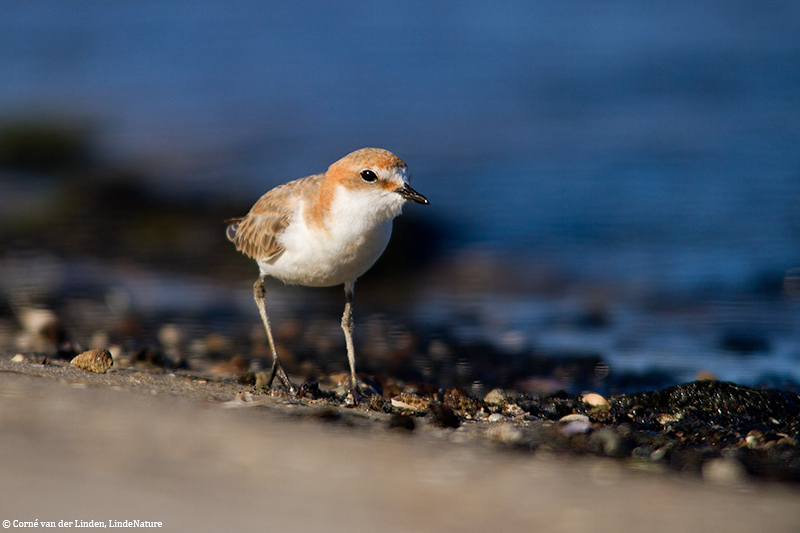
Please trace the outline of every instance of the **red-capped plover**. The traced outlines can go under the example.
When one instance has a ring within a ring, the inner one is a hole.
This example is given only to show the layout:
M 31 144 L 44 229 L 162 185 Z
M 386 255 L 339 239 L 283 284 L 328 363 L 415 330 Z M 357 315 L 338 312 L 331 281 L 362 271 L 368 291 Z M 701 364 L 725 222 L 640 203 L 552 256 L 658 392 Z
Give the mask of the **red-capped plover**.
M 390 238 L 393 219 L 401 213 L 402 205 L 408 200 L 422 204 L 429 204 L 427 199 L 409 186 L 407 165 L 393 153 L 382 149 L 364 148 L 351 153 L 331 165 L 325 173 L 298 179 L 276 187 L 263 195 L 246 216 L 228 221 L 227 236 L 241 252 L 257 261 L 261 274 L 254 286 L 254 295 L 266 332 L 273 359 L 268 388 L 276 376 L 292 394 L 294 389 L 283 369 L 274 342 L 265 306 L 264 278 L 269 275 L 288 284 L 322 287 L 344 284 L 345 306 L 341 324 L 344 333 L 351 376 L 351 392 L 358 394 L 352 334 L 353 330 L 352 307 L 354 281 L 371 267 L 383 252 Z

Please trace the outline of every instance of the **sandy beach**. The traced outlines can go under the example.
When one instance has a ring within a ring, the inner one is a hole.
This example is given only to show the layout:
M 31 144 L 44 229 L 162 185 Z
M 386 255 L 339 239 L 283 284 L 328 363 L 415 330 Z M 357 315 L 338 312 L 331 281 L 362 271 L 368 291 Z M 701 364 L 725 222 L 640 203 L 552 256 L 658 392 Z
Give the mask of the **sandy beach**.
M 72 521 L 111 523 L 137 520 L 159 522 L 166 531 L 232 531 L 257 528 L 267 531 L 587 531 L 796 531 L 800 523 L 797 487 L 783 485 L 747 483 L 724 486 L 673 472 L 639 471 L 612 459 L 564 457 L 546 453 L 526 453 L 465 438 L 463 430 L 445 429 L 422 423 L 414 432 L 388 428 L 387 418 L 361 408 L 337 409 L 308 406 L 265 395 L 249 406 L 236 398 L 245 387 L 234 383 L 205 381 L 168 373 L 124 372 L 95 375 L 67 366 L 4 362 L 0 373 L 1 509 L 0 520 L 49 522 Z

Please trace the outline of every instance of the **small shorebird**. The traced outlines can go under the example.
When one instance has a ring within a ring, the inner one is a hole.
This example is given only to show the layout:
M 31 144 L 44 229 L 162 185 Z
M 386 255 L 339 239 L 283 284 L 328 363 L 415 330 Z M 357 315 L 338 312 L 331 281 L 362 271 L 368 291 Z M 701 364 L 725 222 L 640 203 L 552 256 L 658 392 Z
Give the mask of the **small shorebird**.
M 429 204 L 427 199 L 409 186 L 406 163 L 389 151 L 373 148 L 364 148 L 351 153 L 331 165 L 325 173 L 298 179 L 276 187 L 262 196 L 245 217 L 228 220 L 227 236 L 237 249 L 257 261 L 261 273 L 254 286 L 254 295 L 266 332 L 273 359 L 268 388 L 276 376 L 291 393 L 295 391 L 283 369 L 274 342 L 265 306 L 264 278 L 269 275 L 288 284 L 322 287 L 344 284 L 345 306 L 341 324 L 344 333 L 351 376 L 351 391 L 358 396 L 358 390 L 352 334 L 353 330 L 352 307 L 354 281 L 374 264 L 384 250 L 390 238 L 393 219 L 401 213 L 402 205 L 408 200 L 422 204 Z

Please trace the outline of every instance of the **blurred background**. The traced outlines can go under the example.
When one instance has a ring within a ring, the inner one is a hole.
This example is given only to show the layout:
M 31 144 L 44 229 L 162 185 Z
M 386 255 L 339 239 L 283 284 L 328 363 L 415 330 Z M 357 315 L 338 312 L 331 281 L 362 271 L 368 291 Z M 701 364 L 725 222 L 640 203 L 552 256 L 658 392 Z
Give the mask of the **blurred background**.
M 591 2 L 224 2 L 174 0 L 165 2 L 3 2 L 0 6 L 0 352 L 69 356 L 82 349 L 109 346 L 120 364 L 179 367 L 234 377 L 265 365 L 265 340 L 251 292 L 258 268 L 224 239 L 224 219 L 245 214 L 262 193 L 285 181 L 323 171 L 335 160 L 364 145 L 389 149 L 408 162 L 414 187 L 429 198 L 432 206 L 407 205 L 386 255 L 356 285 L 355 315 L 358 368 L 389 381 L 464 388 L 477 395 L 499 385 L 530 394 L 591 389 L 607 393 L 655 388 L 704 376 L 798 390 L 800 369 L 800 5 L 793 1 Z M 343 304 L 342 288 L 307 289 L 269 284 L 268 309 L 292 375 L 320 380 L 347 367 L 339 321 Z

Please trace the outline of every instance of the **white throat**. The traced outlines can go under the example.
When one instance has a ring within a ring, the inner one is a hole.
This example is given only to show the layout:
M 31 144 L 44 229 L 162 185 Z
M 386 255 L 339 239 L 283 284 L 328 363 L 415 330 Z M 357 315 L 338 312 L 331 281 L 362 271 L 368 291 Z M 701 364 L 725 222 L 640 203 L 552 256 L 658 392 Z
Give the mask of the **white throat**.
M 398 194 L 381 190 L 354 190 L 340 187 L 335 195 L 328 214 L 329 218 L 327 228 L 331 233 L 342 234 L 362 235 L 368 233 L 385 224 L 391 224 L 392 219 L 401 214 L 402 206 L 405 200 Z

